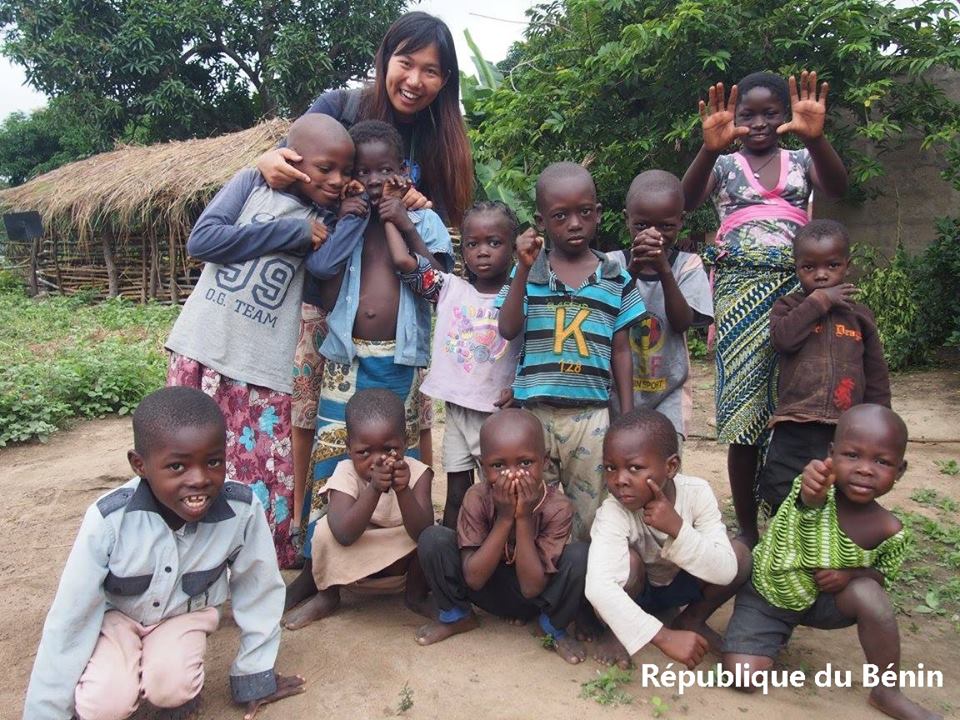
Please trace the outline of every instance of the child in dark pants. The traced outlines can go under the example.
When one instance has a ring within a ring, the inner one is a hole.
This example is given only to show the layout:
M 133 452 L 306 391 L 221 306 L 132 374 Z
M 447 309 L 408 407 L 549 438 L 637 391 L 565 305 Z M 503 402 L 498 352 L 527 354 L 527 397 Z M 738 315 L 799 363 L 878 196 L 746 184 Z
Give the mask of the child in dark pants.
M 743 675 L 741 690 L 757 689 L 751 678 L 758 673 L 767 674 L 797 625 L 831 629 L 856 625 L 866 662 L 881 671 L 899 672 L 901 650 L 896 612 L 887 593 L 908 551 L 909 534 L 898 518 L 876 501 L 890 491 L 906 469 L 907 429 L 902 419 L 888 408 L 874 404 L 860 404 L 840 416 L 828 457 L 812 460 L 794 481 L 791 490 L 753 553 L 752 581 L 740 588 L 723 643 L 723 665 L 730 673 L 749 668 L 749 676 Z M 904 720 L 925 719 L 939 717 L 908 699 L 899 688 L 881 684 L 870 689 L 869 703 L 887 715 Z
M 720 638 L 706 621 L 750 577 L 750 550 L 740 540 L 729 541 L 714 492 L 705 480 L 679 473 L 678 437 L 672 422 L 660 412 L 641 407 L 618 417 L 610 426 L 603 444 L 604 478 L 609 493 L 597 513 L 592 529 L 585 594 L 599 616 L 611 629 L 594 646 L 594 656 L 600 663 L 629 668 L 631 657 L 649 643 L 675 661 L 691 669 L 700 663 L 709 645 L 719 652 Z M 678 613 L 668 627 L 654 615 L 676 609 Z
M 573 507 L 556 486 L 547 486 L 542 476 L 546 456 L 542 425 L 537 417 L 525 410 L 509 409 L 494 413 L 482 426 L 480 434 L 481 466 L 485 481 L 471 487 L 463 499 L 456 531 L 439 525 L 425 529 L 418 541 L 418 557 L 439 609 L 439 619 L 418 629 L 415 640 L 425 646 L 478 627 L 471 603 L 495 615 L 523 622 L 538 615 L 541 629 L 553 638 L 557 653 L 570 664 L 582 662 L 586 655 L 581 642 L 565 631 L 585 607 L 584 595 L 587 549 L 586 543 L 567 544 L 572 531 Z
M 844 225 L 830 220 L 816 220 L 801 228 L 792 240 L 797 274 L 802 290 L 777 299 L 771 312 L 770 329 L 772 346 L 779 354 L 779 400 L 770 422 L 773 433 L 765 464 L 758 481 L 760 498 L 769 508 L 772 517 L 789 493 L 793 482 L 810 460 L 825 458 L 840 414 L 859 403 L 875 403 L 889 407 L 891 400 L 889 376 L 875 320 L 870 309 L 854 300 L 856 287 L 846 281 L 850 260 L 850 241 Z

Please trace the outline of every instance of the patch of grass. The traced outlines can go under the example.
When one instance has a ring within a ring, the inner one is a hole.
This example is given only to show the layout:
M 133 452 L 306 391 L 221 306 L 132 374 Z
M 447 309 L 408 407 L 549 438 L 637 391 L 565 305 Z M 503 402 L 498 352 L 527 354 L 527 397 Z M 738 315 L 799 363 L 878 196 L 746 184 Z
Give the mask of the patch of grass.
M 954 458 L 949 460 L 941 460 L 935 461 L 940 473 L 945 475 L 952 476 L 960 475 L 960 465 Z
M 556 647 L 556 642 L 553 636 L 548 633 L 543 634 L 545 635 L 539 637 L 539 642 L 541 646 L 545 649 L 550 650 L 554 650 Z
M 922 505 L 930 507 L 934 507 L 946 513 L 955 513 L 960 509 L 960 505 L 954 500 L 948 497 L 940 495 L 937 491 L 929 488 L 915 490 L 910 496 L 912 500 Z
M 413 707 L 414 703 L 413 698 L 413 691 L 407 682 L 405 682 L 399 693 L 399 697 L 397 707 L 397 714 L 399 715 L 404 713 Z
M 0 291 L 0 355 L 5 359 L 0 371 L 0 445 L 45 437 L 72 418 L 102 416 L 114 412 L 125 414 L 131 411 L 145 394 L 163 385 L 167 360 L 162 346 L 180 308 L 156 304 L 140 305 L 119 299 L 92 304 L 83 296 L 52 296 L 37 300 L 30 299 L 21 290 L 2 287 Z
M 597 678 L 582 683 L 580 697 L 586 699 L 591 699 L 601 705 L 613 705 L 630 704 L 634 700 L 631 696 L 619 688 L 632 680 L 632 673 L 621 669 L 615 665 L 603 671 L 597 671 Z
M 909 615 L 948 617 L 960 613 L 960 577 L 956 576 L 960 564 L 960 525 L 955 520 L 957 503 L 934 492 L 925 490 L 914 492 L 911 497 L 915 501 L 938 509 L 938 518 L 931 518 L 917 513 L 895 510 L 902 524 L 912 532 L 913 543 L 904 561 L 900 576 L 892 585 L 891 596 L 899 612 Z
M 650 698 L 649 704 L 650 704 L 653 717 L 657 718 L 664 717 L 669 710 L 670 706 L 662 699 L 658 696 L 655 695 Z

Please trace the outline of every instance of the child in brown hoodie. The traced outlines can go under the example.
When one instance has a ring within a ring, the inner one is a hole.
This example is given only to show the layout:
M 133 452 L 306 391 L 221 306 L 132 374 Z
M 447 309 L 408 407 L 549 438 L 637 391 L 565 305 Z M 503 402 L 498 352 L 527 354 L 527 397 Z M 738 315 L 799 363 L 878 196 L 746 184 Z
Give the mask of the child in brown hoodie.
M 793 239 L 796 272 L 803 290 L 781 297 L 772 308 L 770 324 L 772 345 L 779 354 L 779 400 L 770 423 L 773 434 L 765 465 L 759 477 L 759 497 L 775 512 L 789 492 L 793 481 L 811 459 L 825 457 L 840 415 L 854 405 L 868 402 L 890 407 L 889 375 L 874 317 L 869 308 L 853 300 L 857 288 L 846 281 L 850 260 L 850 241 L 844 225 L 830 220 L 815 220 L 800 229 Z

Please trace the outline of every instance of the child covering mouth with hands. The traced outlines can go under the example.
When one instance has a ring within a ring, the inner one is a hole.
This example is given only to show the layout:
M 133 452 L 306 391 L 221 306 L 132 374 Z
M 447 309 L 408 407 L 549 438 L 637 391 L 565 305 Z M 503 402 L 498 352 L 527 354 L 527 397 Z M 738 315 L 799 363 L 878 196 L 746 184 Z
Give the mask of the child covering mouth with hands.
M 415 640 L 422 645 L 429 645 L 478 627 L 472 604 L 500 617 L 522 622 L 537 616 L 541 630 L 553 638 L 556 651 L 566 661 L 575 665 L 585 659 L 585 650 L 581 642 L 567 632 L 567 626 L 576 619 L 579 626 L 596 622 L 583 597 L 587 549 L 584 543 L 569 543 L 574 515 L 572 504 L 556 487 L 545 484 L 543 474 L 545 455 L 542 424 L 531 412 L 510 408 L 492 414 L 481 427 L 480 441 L 483 481 L 469 488 L 463 499 L 456 530 L 434 525 L 421 534 L 418 550 L 419 559 L 440 611 L 438 619 L 418 629 Z

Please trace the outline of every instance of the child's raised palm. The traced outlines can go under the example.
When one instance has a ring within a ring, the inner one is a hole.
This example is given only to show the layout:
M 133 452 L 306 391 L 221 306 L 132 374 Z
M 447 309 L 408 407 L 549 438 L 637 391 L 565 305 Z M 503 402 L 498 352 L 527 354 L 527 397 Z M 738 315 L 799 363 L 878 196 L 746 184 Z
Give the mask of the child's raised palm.
M 829 88 L 827 81 L 821 84 L 818 95 L 816 71 L 808 73 L 805 69 L 801 74 L 799 90 L 795 76 L 790 75 L 789 80 L 789 86 L 791 101 L 791 120 L 781 125 L 776 129 L 779 135 L 790 132 L 798 136 L 802 141 L 807 142 L 817 139 L 823 135 L 826 111 L 826 99 Z
M 738 95 L 738 89 L 736 85 L 731 87 L 729 99 L 725 101 L 725 94 L 723 82 L 709 87 L 707 103 L 701 100 L 699 104 L 699 113 L 702 121 L 703 143 L 707 150 L 719 152 L 731 145 L 736 139 L 749 133 L 749 128 L 745 126 L 736 126 L 734 121 Z

